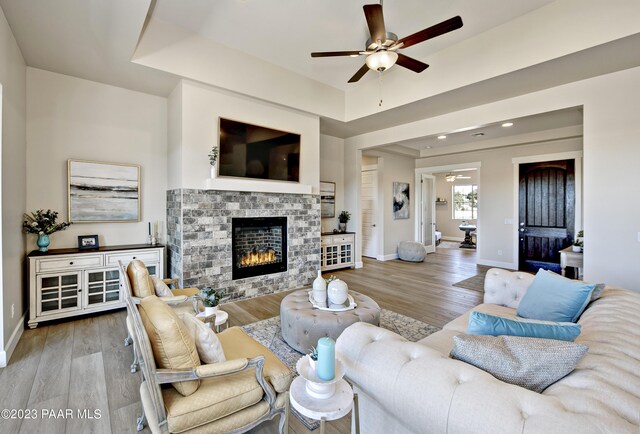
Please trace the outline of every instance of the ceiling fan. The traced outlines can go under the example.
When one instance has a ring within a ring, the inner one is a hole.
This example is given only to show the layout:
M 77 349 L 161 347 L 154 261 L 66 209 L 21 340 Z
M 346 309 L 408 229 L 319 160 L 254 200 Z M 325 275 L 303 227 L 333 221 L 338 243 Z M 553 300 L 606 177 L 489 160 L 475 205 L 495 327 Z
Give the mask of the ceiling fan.
M 371 37 L 367 40 L 365 51 L 359 51 L 312 52 L 310 57 L 322 57 L 345 56 L 357 57 L 361 55 L 367 56 L 364 64 L 348 82 L 351 83 L 359 81 L 370 69 L 382 72 L 397 63 L 398 65 L 418 73 L 424 71 L 429 65 L 397 52 L 397 50 L 406 48 L 452 31 L 461 28 L 463 24 L 461 17 L 457 16 L 400 39 L 397 35 L 386 31 L 384 23 L 382 4 L 371 4 L 363 6 L 364 11 Z

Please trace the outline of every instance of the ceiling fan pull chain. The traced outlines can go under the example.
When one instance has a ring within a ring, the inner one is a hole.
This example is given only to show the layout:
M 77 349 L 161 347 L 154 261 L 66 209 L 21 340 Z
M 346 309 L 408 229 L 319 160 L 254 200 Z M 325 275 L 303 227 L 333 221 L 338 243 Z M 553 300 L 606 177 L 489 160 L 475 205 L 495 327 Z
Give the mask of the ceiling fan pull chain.
M 383 103 L 383 97 L 382 93 L 383 79 L 382 71 L 380 71 L 378 72 L 379 76 L 379 107 L 381 107 Z

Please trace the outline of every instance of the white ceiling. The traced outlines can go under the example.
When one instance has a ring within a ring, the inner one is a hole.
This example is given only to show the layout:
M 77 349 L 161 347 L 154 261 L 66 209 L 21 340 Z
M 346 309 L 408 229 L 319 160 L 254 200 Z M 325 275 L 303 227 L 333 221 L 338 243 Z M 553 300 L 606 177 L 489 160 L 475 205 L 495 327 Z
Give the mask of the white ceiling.
M 135 49 L 152 0 L 0 0 L 0 4 L 27 64 L 33 67 L 166 97 L 177 84 L 178 78 L 168 73 L 131 63 L 131 57 Z
M 578 126 L 583 124 L 583 114 L 581 108 L 573 108 L 569 109 L 554 111 L 516 119 L 504 119 L 488 125 L 473 125 L 461 126 L 457 131 L 444 131 L 439 134 L 400 143 L 399 145 L 417 150 L 431 149 L 436 150 L 467 143 L 490 140 L 536 132 L 557 129 L 572 126 Z M 504 122 L 514 123 L 511 127 L 501 127 Z M 438 139 L 438 135 L 446 135 L 446 139 Z M 483 133 L 482 137 L 473 135 L 478 133 Z
M 376 1 L 311 0 L 158 0 L 151 16 L 177 25 L 215 42 L 281 66 L 292 71 L 340 89 L 348 88 L 347 80 L 364 64 L 364 58 L 310 58 L 311 51 L 335 51 L 363 49 L 368 36 L 368 32 L 362 6 Z M 402 53 L 420 59 L 554 1 L 552 0 L 428 0 L 387 0 L 383 6 L 386 30 L 403 37 L 457 15 L 462 17 L 464 24 L 463 28 L 407 49 Z M 367 74 L 363 80 L 376 79 L 376 74 Z

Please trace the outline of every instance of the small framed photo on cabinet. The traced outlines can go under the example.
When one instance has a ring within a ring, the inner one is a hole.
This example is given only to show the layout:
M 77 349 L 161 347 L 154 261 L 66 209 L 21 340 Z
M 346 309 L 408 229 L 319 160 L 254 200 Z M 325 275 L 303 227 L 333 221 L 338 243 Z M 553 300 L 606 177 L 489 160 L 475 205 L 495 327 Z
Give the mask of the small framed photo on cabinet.
M 99 247 L 98 235 L 83 235 L 78 237 L 78 248 L 81 250 L 98 249 Z

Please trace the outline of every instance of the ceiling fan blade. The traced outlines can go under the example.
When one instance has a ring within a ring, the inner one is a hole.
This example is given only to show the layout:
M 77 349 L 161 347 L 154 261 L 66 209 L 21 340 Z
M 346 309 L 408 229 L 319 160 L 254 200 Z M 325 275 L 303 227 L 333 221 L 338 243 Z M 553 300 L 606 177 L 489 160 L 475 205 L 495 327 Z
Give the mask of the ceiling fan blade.
M 363 7 L 364 11 L 371 37 L 372 42 L 377 43 L 378 39 L 383 42 L 386 41 L 386 33 L 383 16 L 382 5 L 378 4 L 371 4 L 369 5 L 364 5 Z
M 398 65 L 418 73 L 420 73 L 430 66 L 429 65 L 412 58 L 404 55 L 398 52 L 398 57 L 396 63 Z
M 369 67 L 365 64 L 356 72 L 356 74 L 349 79 L 348 83 L 353 83 L 358 81 L 369 71 Z
M 344 56 L 356 56 L 360 55 L 361 51 L 333 51 L 331 52 L 313 52 L 311 53 L 311 57 L 323 57 Z
M 395 45 L 402 43 L 404 48 L 417 44 L 444 34 L 460 28 L 464 25 L 460 16 L 457 16 L 452 18 L 401 39 Z

